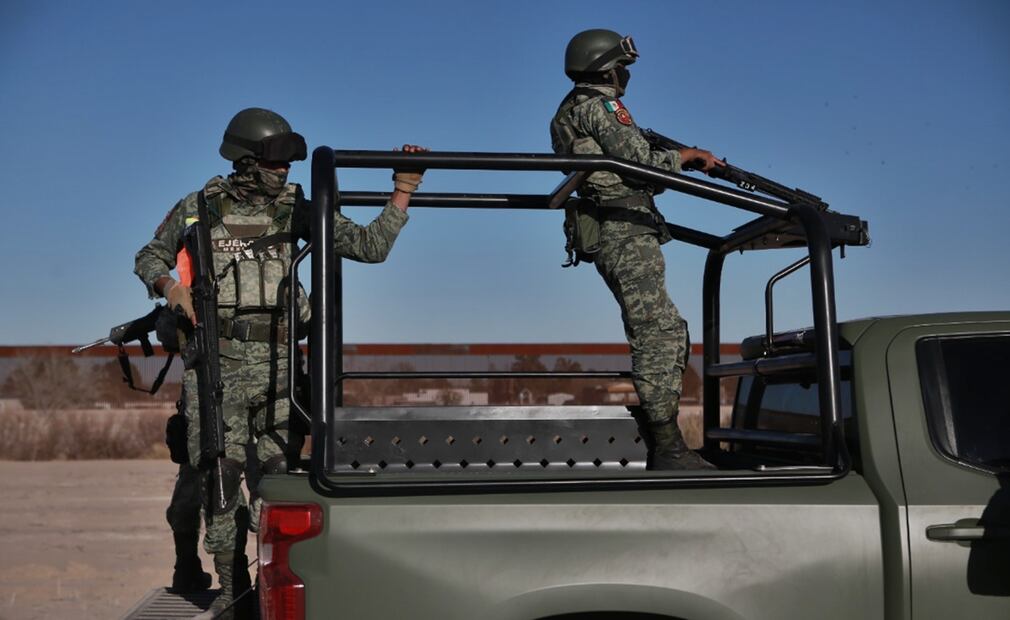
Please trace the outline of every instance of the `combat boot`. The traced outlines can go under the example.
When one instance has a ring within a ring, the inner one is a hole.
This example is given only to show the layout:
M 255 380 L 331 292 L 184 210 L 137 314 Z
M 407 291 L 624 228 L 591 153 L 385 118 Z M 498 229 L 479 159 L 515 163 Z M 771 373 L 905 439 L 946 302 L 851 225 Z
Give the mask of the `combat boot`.
M 675 417 L 661 422 L 650 422 L 648 426 L 651 436 L 652 448 L 647 469 L 664 471 L 673 470 L 713 470 L 717 468 L 688 447 L 684 441 Z
M 182 533 L 174 532 L 174 538 L 176 558 L 170 591 L 175 592 L 194 592 L 207 590 L 211 587 L 212 578 L 210 574 L 203 571 L 202 564 L 197 552 L 198 536 L 197 532 Z
M 214 555 L 215 569 L 217 573 L 220 587 L 220 593 L 206 612 L 193 617 L 193 620 L 248 620 L 254 618 L 255 597 L 251 591 L 250 579 L 248 569 L 248 561 L 245 554 L 225 553 Z

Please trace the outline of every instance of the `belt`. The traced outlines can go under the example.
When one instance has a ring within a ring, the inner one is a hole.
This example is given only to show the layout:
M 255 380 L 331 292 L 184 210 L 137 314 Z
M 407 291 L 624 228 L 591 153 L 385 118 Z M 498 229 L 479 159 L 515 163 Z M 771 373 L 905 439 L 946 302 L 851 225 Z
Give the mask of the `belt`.
M 605 200 L 601 200 L 598 204 L 602 207 L 624 207 L 643 206 L 650 207 L 654 204 L 651 194 L 640 193 L 620 198 Z
M 219 334 L 221 338 L 232 339 L 242 341 L 271 342 L 275 340 L 283 344 L 287 344 L 288 334 L 287 325 L 277 325 L 275 334 L 271 334 L 275 328 L 270 324 L 258 323 L 221 317 L 219 321 Z

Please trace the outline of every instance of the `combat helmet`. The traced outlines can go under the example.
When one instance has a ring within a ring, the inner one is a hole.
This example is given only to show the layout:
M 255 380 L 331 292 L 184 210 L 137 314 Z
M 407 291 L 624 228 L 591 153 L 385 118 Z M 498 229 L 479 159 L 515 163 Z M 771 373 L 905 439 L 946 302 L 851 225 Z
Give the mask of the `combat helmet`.
M 273 111 L 261 108 L 247 108 L 237 113 L 230 121 L 225 131 L 219 151 L 220 155 L 229 161 L 237 161 L 245 157 L 252 157 L 259 160 L 274 162 L 292 162 L 306 159 L 307 150 L 304 138 L 300 134 L 293 132 L 289 123 L 281 116 Z
M 616 32 L 604 29 L 590 29 L 577 34 L 568 43 L 565 54 L 565 72 L 568 77 L 576 81 L 581 75 L 606 72 L 619 66 L 633 64 L 639 55 L 631 36 L 622 36 Z

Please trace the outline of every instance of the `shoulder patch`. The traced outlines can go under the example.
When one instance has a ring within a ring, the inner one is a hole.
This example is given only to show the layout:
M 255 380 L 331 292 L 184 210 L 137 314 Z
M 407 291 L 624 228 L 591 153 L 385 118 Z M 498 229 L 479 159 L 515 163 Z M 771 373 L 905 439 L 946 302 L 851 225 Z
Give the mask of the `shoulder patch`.
M 624 125 L 632 125 L 633 121 L 631 116 L 627 109 L 619 99 L 609 99 L 604 102 L 604 106 L 607 111 L 613 113 L 617 121 Z

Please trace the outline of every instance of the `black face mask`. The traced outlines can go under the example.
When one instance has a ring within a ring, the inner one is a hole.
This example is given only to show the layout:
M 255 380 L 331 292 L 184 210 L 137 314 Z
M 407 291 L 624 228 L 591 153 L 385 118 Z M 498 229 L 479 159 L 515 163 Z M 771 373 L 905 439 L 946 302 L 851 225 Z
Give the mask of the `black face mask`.
M 623 65 L 619 65 L 612 70 L 616 81 L 615 87 L 618 92 L 618 97 L 624 94 L 630 78 L 630 71 Z
M 288 174 L 288 170 L 274 170 L 259 166 L 255 160 L 247 157 L 234 163 L 234 172 L 229 178 L 234 187 L 251 203 L 257 205 L 267 204 L 273 201 L 284 189 Z

